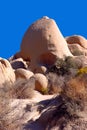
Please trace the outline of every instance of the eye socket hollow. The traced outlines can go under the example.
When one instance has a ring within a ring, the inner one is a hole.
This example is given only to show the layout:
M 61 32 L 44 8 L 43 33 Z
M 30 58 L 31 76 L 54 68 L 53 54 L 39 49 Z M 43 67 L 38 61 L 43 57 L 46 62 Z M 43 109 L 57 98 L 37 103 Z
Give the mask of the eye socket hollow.
M 39 64 L 46 66 L 50 66 L 54 64 L 56 60 L 56 56 L 54 54 L 50 53 L 46 53 L 41 55 L 40 56 L 38 60 Z

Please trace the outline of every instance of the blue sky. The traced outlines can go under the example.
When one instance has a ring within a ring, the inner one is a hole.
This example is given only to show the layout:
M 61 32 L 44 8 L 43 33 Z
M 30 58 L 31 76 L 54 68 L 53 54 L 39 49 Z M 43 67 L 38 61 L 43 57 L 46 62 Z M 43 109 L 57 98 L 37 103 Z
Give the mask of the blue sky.
M 55 19 L 55 20 L 61 31 L 64 36 L 67 36 L 75 34 L 81 35 L 87 38 L 87 0 L 1 0 L 0 3 L 0 57 L 7 58 L 14 54 L 18 51 L 20 50 L 20 46 L 22 39 L 23 36 L 25 32 L 31 23 L 40 18 L 43 16 L 47 16 L 51 18 Z

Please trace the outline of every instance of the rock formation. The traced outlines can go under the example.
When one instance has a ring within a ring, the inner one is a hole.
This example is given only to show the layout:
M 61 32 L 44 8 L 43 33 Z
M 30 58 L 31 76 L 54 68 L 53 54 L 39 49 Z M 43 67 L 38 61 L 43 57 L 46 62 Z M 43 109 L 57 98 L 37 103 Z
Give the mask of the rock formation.
M 44 17 L 40 19 L 33 23 L 26 32 L 23 38 L 21 46 L 21 51 L 20 53 L 23 58 L 27 60 L 30 60 L 31 62 L 31 63 L 30 67 L 33 72 L 39 67 L 41 66 L 45 66 L 47 67 L 55 63 L 57 57 L 62 58 L 64 58 L 66 56 L 72 56 L 72 55 L 69 50 L 66 42 L 59 29 L 56 24 L 54 20 L 46 17 Z
M 43 17 L 32 24 L 27 31 L 24 36 L 21 45 L 21 50 L 7 60 L 0 57 L 0 130 L 87 130 L 87 40 L 81 36 L 77 36 L 77 35 L 69 37 L 64 38 L 61 33 L 54 20 L 47 17 Z

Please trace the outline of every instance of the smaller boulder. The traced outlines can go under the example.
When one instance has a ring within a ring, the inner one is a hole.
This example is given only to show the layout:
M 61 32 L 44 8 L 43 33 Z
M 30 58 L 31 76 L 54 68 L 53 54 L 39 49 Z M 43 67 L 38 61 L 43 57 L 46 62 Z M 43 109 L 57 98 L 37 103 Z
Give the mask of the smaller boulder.
M 45 74 L 47 72 L 47 68 L 44 66 L 37 66 L 34 71 L 34 73 L 40 73 Z
M 13 69 L 16 69 L 21 68 L 26 69 L 27 67 L 27 65 L 25 61 L 24 62 L 22 58 L 17 58 L 19 59 L 16 59 L 10 62 Z
M 20 68 L 15 70 L 16 79 L 20 78 L 24 79 L 28 79 L 34 75 L 34 73 L 28 70 L 27 70 Z
M 45 75 L 38 73 L 37 72 L 34 76 L 35 80 L 35 90 L 36 90 L 44 94 L 46 94 L 48 90 L 48 81 L 46 77 L 45 76 Z

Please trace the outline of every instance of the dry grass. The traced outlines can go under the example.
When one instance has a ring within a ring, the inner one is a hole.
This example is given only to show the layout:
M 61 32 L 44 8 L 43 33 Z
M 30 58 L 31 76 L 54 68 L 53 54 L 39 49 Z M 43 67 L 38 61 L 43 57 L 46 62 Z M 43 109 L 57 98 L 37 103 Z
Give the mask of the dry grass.
M 7 82 L 6 82 L 2 85 L 0 85 L 0 99 L 11 99 L 13 95 L 12 94 L 13 86 L 11 85 Z
M 13 86 L 8 85 L 10 84 L 4 83 L 4 85 L 0 86 L 0 99 L 7 99 L 16 98 L 20 98 L 25 99 L 26 98 L 30 98 L 34 95 L 33 92 L 34 94 L 35 82 L 33 78 L 32 78 L 28 80 L 23 79 L 25 80 L 21 79 L 17 80 L 13 85 Z
M 67 113 L 66 111 L 66 113 L 72 117 L 77 116 L 78 118 L 79 114 L 79 111 L 84 111 L 87 104 L 87 75 L 84 75 L 76 77 L 74 79 L 70 79 L 66 84 L 63 89 L 61 93 L 61 95 L 63 102 L 63 103 L 66 108 Z
M 34 95 L 34 79 L 29 79 L 31 80 L 20 80 L 16 81 L 14 85 L 12 86 L 8 85 L 10 84 L 5 83 L 4 85 L 0 86 L 0 130 L 13 130 L 18 129 L 16 128 L 20 126 L 19 125 L 11 123 L 10 125 L 7 118 L 6 120 L 6 118 L 8 113 L 10 113 L 10 109 L 11 109 L 9 105 L 9 103 L 10 99 L 15 98 L 17 99 L 18 97 L 19 99 L 32 98 Z
M 85 75 L 79 76 L 69 80 L 64 87 L 60 95 L 61 96 L 58 96 L 56 100 L 58 101 L 57 107 L 54 112 L 54 113 L 49 120 L 48 124 L 46 128 L 46 130 L 52 129 L 56 128 L 54 129 L 63 130 L 70 130 L 68 129 L 73 130 L 78 130 L 76 129 L 81 130 L 79 129 L 84 130 L 82 129 L 86 130 L 87 121 L 85 121 L 86 114 L 85 116 L 85 118 L 83 114 L 83 113 L 87 112 L 87 74 Z
M 9 130 L 7 129 L 7 125 L 8 119 L 7 121 L 6 116 L 10 109 L 9 103 L 9 99 L 5 100 L 7 99 L 1 99 L 0 97 L 0 130 Z
M 57 76 L 59 75 L 52 73 L 50 73 L 46 75 L 47 78 L 49 82 L 48 89 L 48 94 L 52 94 L 57 93 L 57 94 L 61 92 L 62 88 L 64 85 L 64 77 L 60 76 Z
M 30 80 L 21 80 L 23 79 L 20 80 L 19 78 L 18 82 L 17 80 L 13 87 L 13 91 L 12 92 L 13 98 L 21 99 L 32 98 L 34 95 L 35 83 L 35 79 L 33 78 L 28 79 Z
M 78 76 L 72 79 L 69 79 L 71 80 L 67 82 L 66 85 L 63 90 L 64 94 L 69 97 L 73 99 L 74 100 L 75 98 L 75 100 L 79 98 L 83 100 L 83 99 L 86 100 L 87 96 L 87 88 L 86 83 L 87 85 L 87 75 L 81 75 L 83 76 Z

